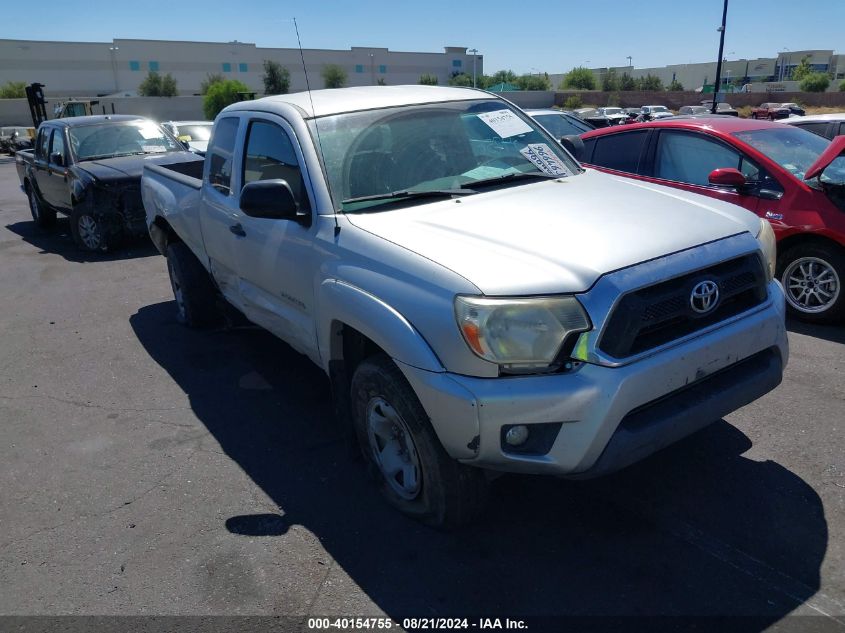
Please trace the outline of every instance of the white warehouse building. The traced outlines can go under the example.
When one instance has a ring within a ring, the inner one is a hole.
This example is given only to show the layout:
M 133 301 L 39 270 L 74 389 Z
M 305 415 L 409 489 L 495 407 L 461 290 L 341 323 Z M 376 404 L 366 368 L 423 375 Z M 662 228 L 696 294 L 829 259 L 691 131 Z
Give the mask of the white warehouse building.
M 91 96 L 117 94 L 134 94 L 149 71 L 173 75 L 181 95 L 199 94 L 202 82 L 212 73 L 241 81 L 259 94 L 263 93 L 263 61 L 272 59 L 287 68 L 290 74 L 290 92 L 306 90 L 306 81 L 299 49 L 283 48 L 260 48 L 254 44 L 235 41 L 224 43 L 119 39 L 108 42 L 65 42 L 0 39 L 0 85 L 10 81 L 36 82 L 43 83 L 45 95 L 76 96 Z M 353 47 L 348 50 L 306 49 L 302 50 L 311 89 L 324 88 L 321 72 L 326 65 L 335 64 L 346 70 L 348 86 L 417 84 L 422 74 L 434 74 L 444 86 L 455 73 L 483 74 L 483 58 L 464 47 L 445 47 L 441 53 L 391 51 L 385 48 Z

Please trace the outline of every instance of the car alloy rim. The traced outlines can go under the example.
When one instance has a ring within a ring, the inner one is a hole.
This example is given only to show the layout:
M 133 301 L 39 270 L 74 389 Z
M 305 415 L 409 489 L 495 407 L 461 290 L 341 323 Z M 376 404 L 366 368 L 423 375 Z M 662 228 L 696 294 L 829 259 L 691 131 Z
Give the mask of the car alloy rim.
M 806 257 L 795 260 L 785 270 L 782 277 L 782 282 L 786 291 L 786 298 L 790 305 L 797 310 L 806 313 L 818 313 L 823 312 L 835 304 L 839 296 L 841 287 L 839 276 L 834 268 L 827 262 L 821 259 L 813 257 Z
M 95 219 L 88 215 L 81 215 L 78 221 L 78 229 L 80 237 L 85 246 L 94 251 L 100 247 L 100 237 L 97 223 Z
M 380 397 L 371 398 L 367 406 L 366 417 L 367 431 L 371 452 L 385 480 L 394 492 L 404 499 L 412 500 L 418 496 L 421 486 L 421 472 L 418 454 L 409 430 L 401 416 L 387 401 Z
M 181 285 L 175 274 L 173 265 L 168 258 L 168 271 L 174 296 L 177 306 L 178 316 L 180 320 L 184 321 L 186 316 L 186 311 L 184 301 L 184 297 Z

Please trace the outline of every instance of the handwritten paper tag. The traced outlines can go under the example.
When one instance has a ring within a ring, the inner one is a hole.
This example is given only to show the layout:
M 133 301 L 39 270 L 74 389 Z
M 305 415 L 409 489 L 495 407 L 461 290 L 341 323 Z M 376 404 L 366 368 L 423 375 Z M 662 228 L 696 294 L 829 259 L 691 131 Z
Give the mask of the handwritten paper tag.
M 551 149 L 547 144 L 540 143 L 538 144 L 529 144 L 519 152 L 529 160 L 543 172 L 555 176 L 571 176 L 572 174 L 561 160 Z

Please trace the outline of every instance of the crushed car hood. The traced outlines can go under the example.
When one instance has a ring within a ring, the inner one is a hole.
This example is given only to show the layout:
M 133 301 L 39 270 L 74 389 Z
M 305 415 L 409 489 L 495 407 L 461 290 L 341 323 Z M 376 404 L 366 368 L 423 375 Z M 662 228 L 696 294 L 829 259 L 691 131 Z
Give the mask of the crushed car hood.
M 127 156 L 79 162 L 75 166 L 102 181 L 117 180 L 124 180 L 128 178 L 135 178 L 140 179 L 145 164 L 174 163 L 202 160 L 197 154 L 190 152 L 167 152 L 165 153 Z
M 346 214 L 351 224 L 443 265 L 469 280 L 487 295 L 530 295 L 586 291 L 603 274 L 746 231 L 756 235 L 760 225 L 759 217 L 735 205 L 669 188 L 605 174 L 589 169 L 584 174 L 553 181 L 515 185 L 495 191 L 379 212 Z

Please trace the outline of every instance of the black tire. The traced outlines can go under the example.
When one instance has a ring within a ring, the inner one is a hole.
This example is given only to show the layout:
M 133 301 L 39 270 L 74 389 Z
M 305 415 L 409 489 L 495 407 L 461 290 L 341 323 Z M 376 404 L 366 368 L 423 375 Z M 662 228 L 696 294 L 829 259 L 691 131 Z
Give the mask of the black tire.
M 471 522 L 484 507 L 488 494 L 488 481 L 483 471 L 459 463 L 448 455 L 438 439 L 422 406 L 413 390 L 397 366 L 386 355 L 380 354 L 363 361 L 356 369 L 351 382 L 351 402 L 353 423 L 362 453 L 370 471 L 382 494 L 391 505 L 405 514 L 430 526 L 441 529 L 453 529 Z M 385 404 L 400 417 L 412 440 L 406 451 L 418 461 L 418 487 L 414 496 L 397 492 L 397 479 L 392 485 L 379 462 L 370 434 L 368 417 L 371 407 L 376 411 Z
M 180 241 L 168 244 L 166 252 L 167 264 L 172 288 L 177 305 L 177 320 L 188 327 L 197 328 L 215 323 L 221 318 L 217 305 L 217 291 L 209 273 L 186 245 Z
M 845 279 L 845 251 L 835 246 L 818 243 L 809 243 L 792 246 L 778 258 L 777 275 L 784 287 L 787 298 L 787 308 L 790 314 L 803 321 L 814 323 L 833 323 L 845 320 L 845 288 L 841 287 Z M 832 295 L 829 299 L 826 294 Z
M 56 211 L 42 201 L 29 183 L 27 181 L 26 188 L 26 192 L 32 217 L 35 224 L 40 228 L 47 229 L 55 225 L 57 217 Z
M 110 227 L 86 209 L 75 208 L 70 215 L 70 233 L 77 247 L 83 251 L 92 252 L 107 252 L 113 248 L 115 240 Z
M 757 119 L 757 114 L 752 112 L 750 116 L 751 119 Z

